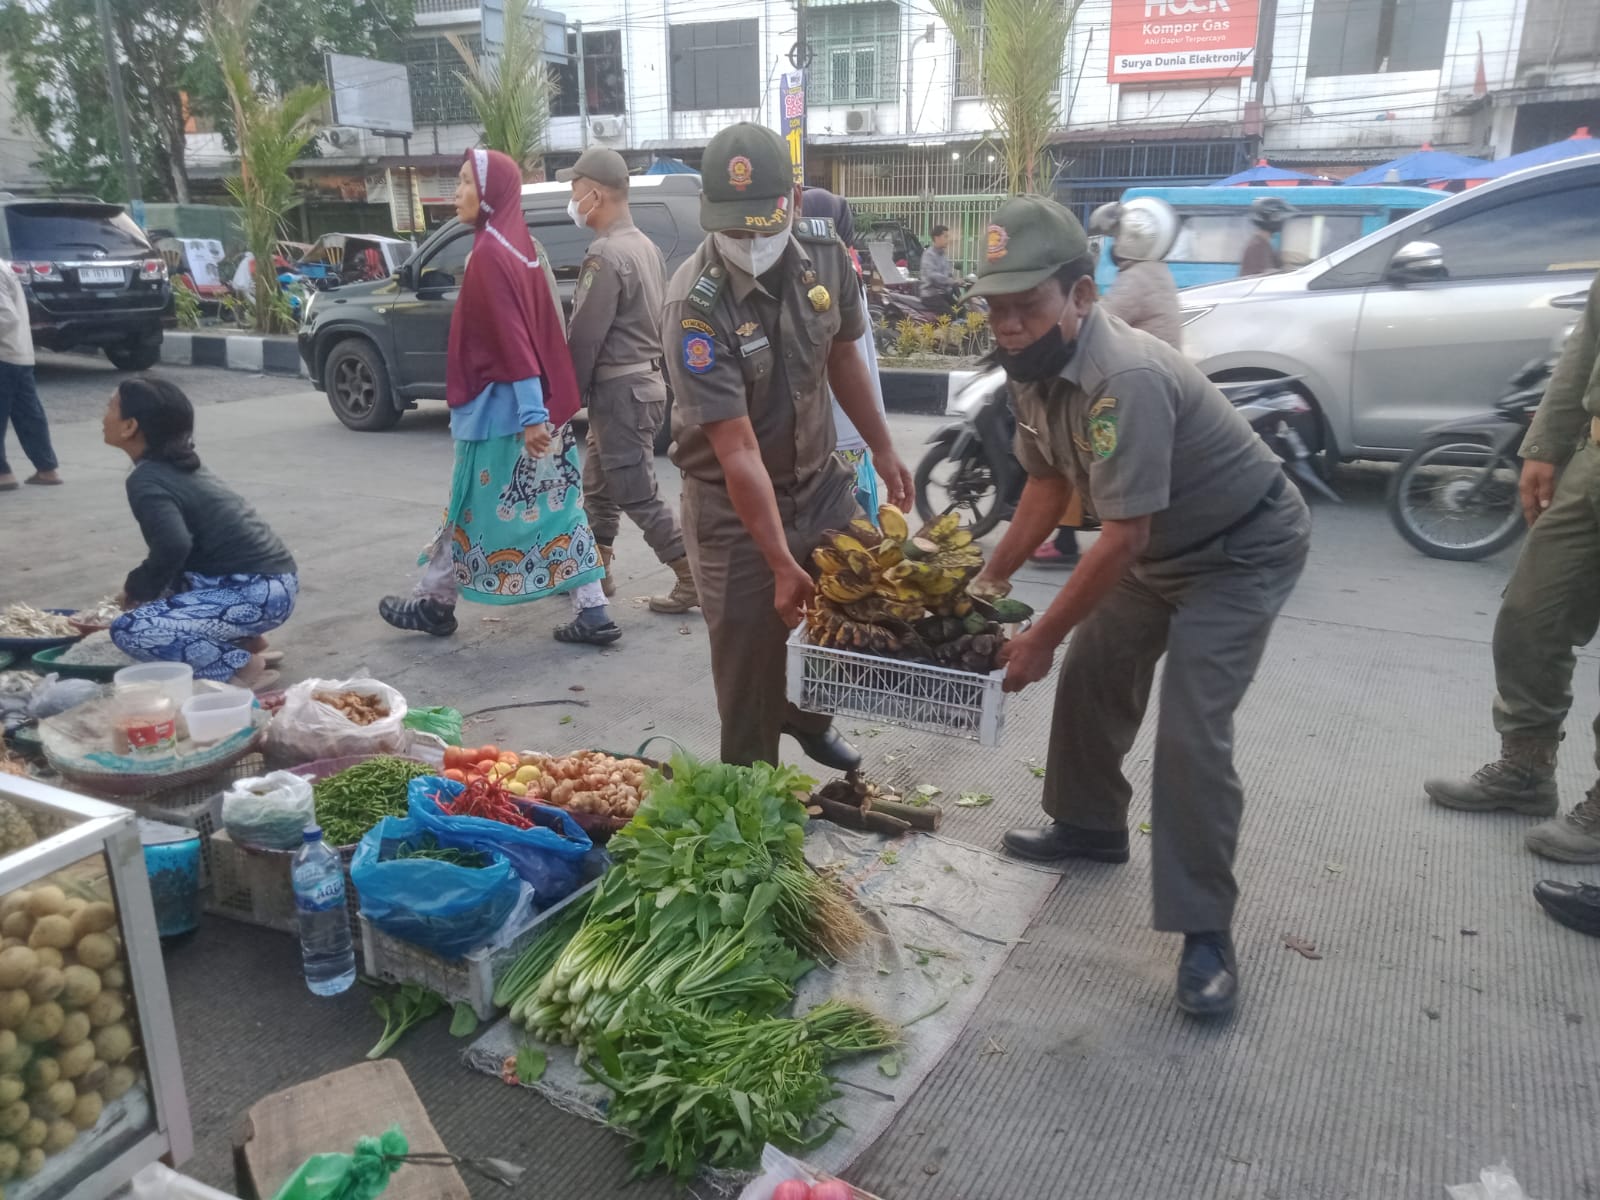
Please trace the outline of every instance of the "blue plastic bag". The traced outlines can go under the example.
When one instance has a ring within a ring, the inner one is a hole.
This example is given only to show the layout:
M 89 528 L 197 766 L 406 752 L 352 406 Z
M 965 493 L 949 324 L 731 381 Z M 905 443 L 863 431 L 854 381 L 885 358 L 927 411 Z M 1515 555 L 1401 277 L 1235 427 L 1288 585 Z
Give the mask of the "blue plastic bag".
M 584 861 L 593 847 L 589 836 L 566 810 L 540 805 L 530 805 L 542 824 L 524 830 L 495 820 L 446 814 L 439 808 L 438 796 L 449 803 L 464 790 L 461 783 L 430 776 L 413 779 L 408 786 L 408 817 L 443 837 L 448 832 L 450 844 L 500 852 L 510 860 L 513 870 L 534 889 L 536 907 L 544 908 L 570 895 L 586 881 Z
M 506 855 L 491 847 L 478 845 L 409 818 L 385 817 L 361 839 L 351 862 L 351 878 L 358 892 L 362 914 L 385 933 L 423 947 L 447 959 L 456 959 L 489 940 L 512 912 L 522 894 L 522 884 Z M 404 844 L 413 844 L 431 835 L 441 847 L 480 851 L 490 860 L 486 867 L 475 868 L 424 858 L 395 858 L 395 851 Z

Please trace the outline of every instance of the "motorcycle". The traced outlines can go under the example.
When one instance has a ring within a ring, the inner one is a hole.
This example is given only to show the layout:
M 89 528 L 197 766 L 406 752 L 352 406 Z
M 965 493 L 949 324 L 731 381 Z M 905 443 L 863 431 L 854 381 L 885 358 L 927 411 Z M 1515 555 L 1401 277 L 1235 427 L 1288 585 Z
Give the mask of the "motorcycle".
M 901 323 L 907 320 L 918 326 L 937 326 L 946 319 L 956 326 L 969 326 L 968 314 L 980 314 L 986 319 L 963 332 L 963 352 L 978 355 L 987 354 L 992 347 L 992 334 L 987 324 L 988 303 L 980 297 L 961 298 L 962 287 L 953 288 L 945 300 L 921 295 L 915 280 L 902 286 L 879 282 L 869 293 L 869 317 L 880 353 L 892 353 L 899 339 Z
M 1526 530 L 1518 489 L 1522 461 L 1517 452 L 1539 405 L 1556 360 L 1552 357 L 1530 360 L 1510 379 L 1510 391 L 1489 411 L 1434 426 L 1424 432 L 1422 443 L 1400 462 L 1391 481 L 1387 501 L 1389 517 L 1404 540 L 1430 557 L 1467 562 L 1487 557 L 1511 545 Z
M 1015 427 L 1005 372 L 996 366 L 981 370 L 957 392 L 948 410 L 961 418 L 936 430 L 914 476 L 917 512 L 925 521 L 947 511 L 961 512 L 964 527 L 980 538 L 1014 515 L 1027 476 L 1013 454 Z M 1217 385 L 1278 457 L 1295 483 L 1337 503 L 1340 499 L 1313 468 L 1314 453 L 1301 430 L 1315 431 L 1317 419 L 1309 401 L 1293 385 L 1293 379 L 1282 378 Z

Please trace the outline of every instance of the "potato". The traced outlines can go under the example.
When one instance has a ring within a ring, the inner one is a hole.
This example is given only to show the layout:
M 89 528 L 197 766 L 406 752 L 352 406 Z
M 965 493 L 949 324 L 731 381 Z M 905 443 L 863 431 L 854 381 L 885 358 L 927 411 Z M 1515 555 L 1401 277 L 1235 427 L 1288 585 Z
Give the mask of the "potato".
M 103 1060 L 95 1059 L 88 1068 L 75 1082 L 80 1094 L 92 1091 L 99 1091 L 106 1082 L 111 1068 Z
M 88 906 L 89 901 L 81 897 L 72 897 L 67 899 L 61 911 L 65 915 L 71 918 Z
M 78 1135 L 78 1128 L 70 1120 L 58 1119 L 49 1123 L 47 1134 L 43 1143 L 43 1148 L 47 1154 L 59 1153 L 71 1145 Z
M 77 1129 L 85 1131 L 92 1129 L 97 1123 L 103 1111 L 103 1101 L 98 1094 L 92 1092 L 79 1097 L 75 1103 L 69 1117 Z
M 13 1030 L 0 1030 L 0 1060 L 7 1058 L 15 1052 L 18 1045 L 18 1040 Z
M 127 1058 L 133 1049 L 133 1039 L 130 1031 L 125 1023 L 120 1022 L 98 1029 L 93 1036 L 93 1043 L 98 1053 L 98 1057 L 109 1063 L 118 1064 Z
M 53 1057 L 41 1056 L 33 1061 L 27 1069 L 25 1077 L 31 1090 L 43 1091 L 56 1083 L 61 1077 L 58 1059 Z
M 22 889 L 10 893 L 0 899 L 0 919 L 18 911 L 27 911 L 32 894 L 30 890 Z
M 40 967 L 52 967 L 59 970 L 64 968 L 65 962 L 60 948 L 46 946 L 41 946 L 34 949 Z
M 35 1147 L 23 1151 L 21 1163 L 18 1170 L 19 1176 L 25 1179 L 37 1175 L 44 1165 L 46 1156 L 42 1149 Z
M 22 1098 L 25 1092 L 25 1082 L 20 1076 L 7 1074 L 0 1077 L 0 1108 L 11 1104 Z
M 87 1013 L 80 1011 L 68 1012 L 55 1039 L 58 1046 L 68 1048 L 84 1043 L 90 1036 L 92 1025 Z
M 70 919 L 60 914 L 48 914 L 38 919 L 29 935 L 29 947 L 46 946 L 64 948 L 72 946 L 74 942 Z
M 59 1035 L 66 1015 L 60 1005 L 52 1000 L 39 1005 L 32 1007 L 17 1030 L 20 1040 L 31 1042 L 40 1042 L 49 1041 Z
M 21 1161 L 21 1152 L 12 1144 L 8 1142 L 0 1142 L 0 1180 L 9 1180 L 17 1174 Z
M 27 984 L 26 990 L 33 1004 L 38 1005 L 56 999 L 63 991 L 66 980 L 64 972 L 54 967 L 39 967 Z
M 60 1073 L 63 1079 L 77 1080 L 87 1072 L 96 1060 L 96 1051 L 92 1043 L 86 1039 L 63 1049 L 57 1057 Z
M 28 1104 L 20 1099 L 0 1108 L 0 1136 L 11 1137 L 20 1132 L 26 1125 L 30 1117 Z
M 114 1023 L 122 1019 L 125 1012 L 125 1005 L 121 992 L 107 989 L 102 991 L 89 1002 L 85 1009 L 92 1027 L 97 1028 Z
M 63 1003 L 68 1007 L 81 1007 L 86 1005 L 101 993 L 102 982 L 98 973 L 91 968 L 80 964 L 75 964 L 65 969 L 62 997 Z
M 118 962 L 100 970 L 102 984 L 105 989 L 120 989 L 126 986 L 126 975 L 123 966 Z
M 49 1088 L 43 1095 L 45 1103 L 55 1116 L 65 1116 L 71 1111 L 77 1100 L 76 1089 L 70 1081 L 60 1080 Z
M 100 1094 L 108 1102 L 118 1098 L 132 1088 L 138 1078 L 132 1068 L 125 1065 L 118 1065 L 110 1068 L 106 1080 L 101 1089 Z
M 94 902 L 87 905 L 72 916 L 73 929 L 78 941 L 88 933 L 106 931 L 116 926 L 116 909 L 108 902 Z
M 25 1149 L 41 1146 L 48 1132 L 48 1126 L 45 1121 L 37 1118 L 29 1118 L 15 1135 L 14 1140 L 19 1147 Z
M 31 1008 L 31 1001 L 26 991 L 19 989 L 13 989 L 8 991 L 0 991 L 0 1028 L 14 1029 L 20 1026 Z
M 54 885 L 45 885 L 32 891 L 27 904 L 27 910 L 35 919 L 61 913 L 67 902 L 67 898 L 62 889 Z
M 0 933 L 10 938 L 25 940 L 30 934 L 34 924 L 34 919 L 25 911 L 15 911 L 0 920 Z
M 19 945 L 0 951 L 0 988 L 9 989 L 26 986 L 38 966 L 38 957 L 32 949 Z
M 77 942 L 77 955 L 80 962 L 85 966 L 100 970 L 110 967 L 117 961 L 117 947 L 115 941 L 105 932 L 94 932 L 86 935 Z

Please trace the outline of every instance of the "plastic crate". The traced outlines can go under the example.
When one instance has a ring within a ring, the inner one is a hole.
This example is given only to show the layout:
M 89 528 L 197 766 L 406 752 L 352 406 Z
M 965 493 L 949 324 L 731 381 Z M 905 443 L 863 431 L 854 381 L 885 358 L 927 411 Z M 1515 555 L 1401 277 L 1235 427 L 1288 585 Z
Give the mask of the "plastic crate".
M 298 933 L 298 920 L 290 870 L 295 852 L 247 846 L 233 841 L 223 829 L 209 837 L 214 871 L 206 911 L 215 915 L 287 933 Z M 353 939 L 360 937 L 359 908 L 356 891 L 350 876 L 350 863 L 355 847 L 338 849 L 344 871 L 347 908 Z
M 197 830 L 201 840 L 201 887 L 208 887 L 215 876 L 211 835 L 223 828 L 221 814 L 223 794 L 233 782 L 263 774 L 266 768 L 261 754 L 252 754 L 202 782 L 118 801 L 145 818 Z
M 998 745 L 1004 722 L 1003 669 L 984 674 L 886 659 L 869 654 L 811 645 L 803 624 L 792 633 L 787 644 L 787 698 L 803 710 L 840 716 L 848 716 L 974 740 L 985 746 Z
M 418 983 L 452 1004 L 465 1001 L 482 1021 L 492 1019 L 496 1010 L 492 999 L 495 983 L 550 923 L 570 906 L 593 893 L 599 882 L 593 880 L 554 906 L 523 916 L 521 927 L 498 947 L 478 949 L 457 960 L 446 960 L 429 951 L 383 932 L 363 916 L 359 920 L 364 974 L 391 983 Z

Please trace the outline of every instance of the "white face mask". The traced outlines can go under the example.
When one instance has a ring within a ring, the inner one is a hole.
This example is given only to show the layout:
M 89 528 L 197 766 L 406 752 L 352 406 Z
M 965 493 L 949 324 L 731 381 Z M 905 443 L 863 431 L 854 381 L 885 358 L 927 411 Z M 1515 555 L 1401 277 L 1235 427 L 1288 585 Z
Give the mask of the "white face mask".
M 588 229 L 586 217 L 581 210 L 580 201 L 575 196 L 567 202 L 566 210 L 573 223 L 581 229 Z
M 726 261 L 754 277 L 762 276 L 779 262 L 789 242 L 790 230 L 786 227 L 777 233 L 749 238 L 737 238 L 725 233 L 716 233 L 714 237 L 717 248 Z

